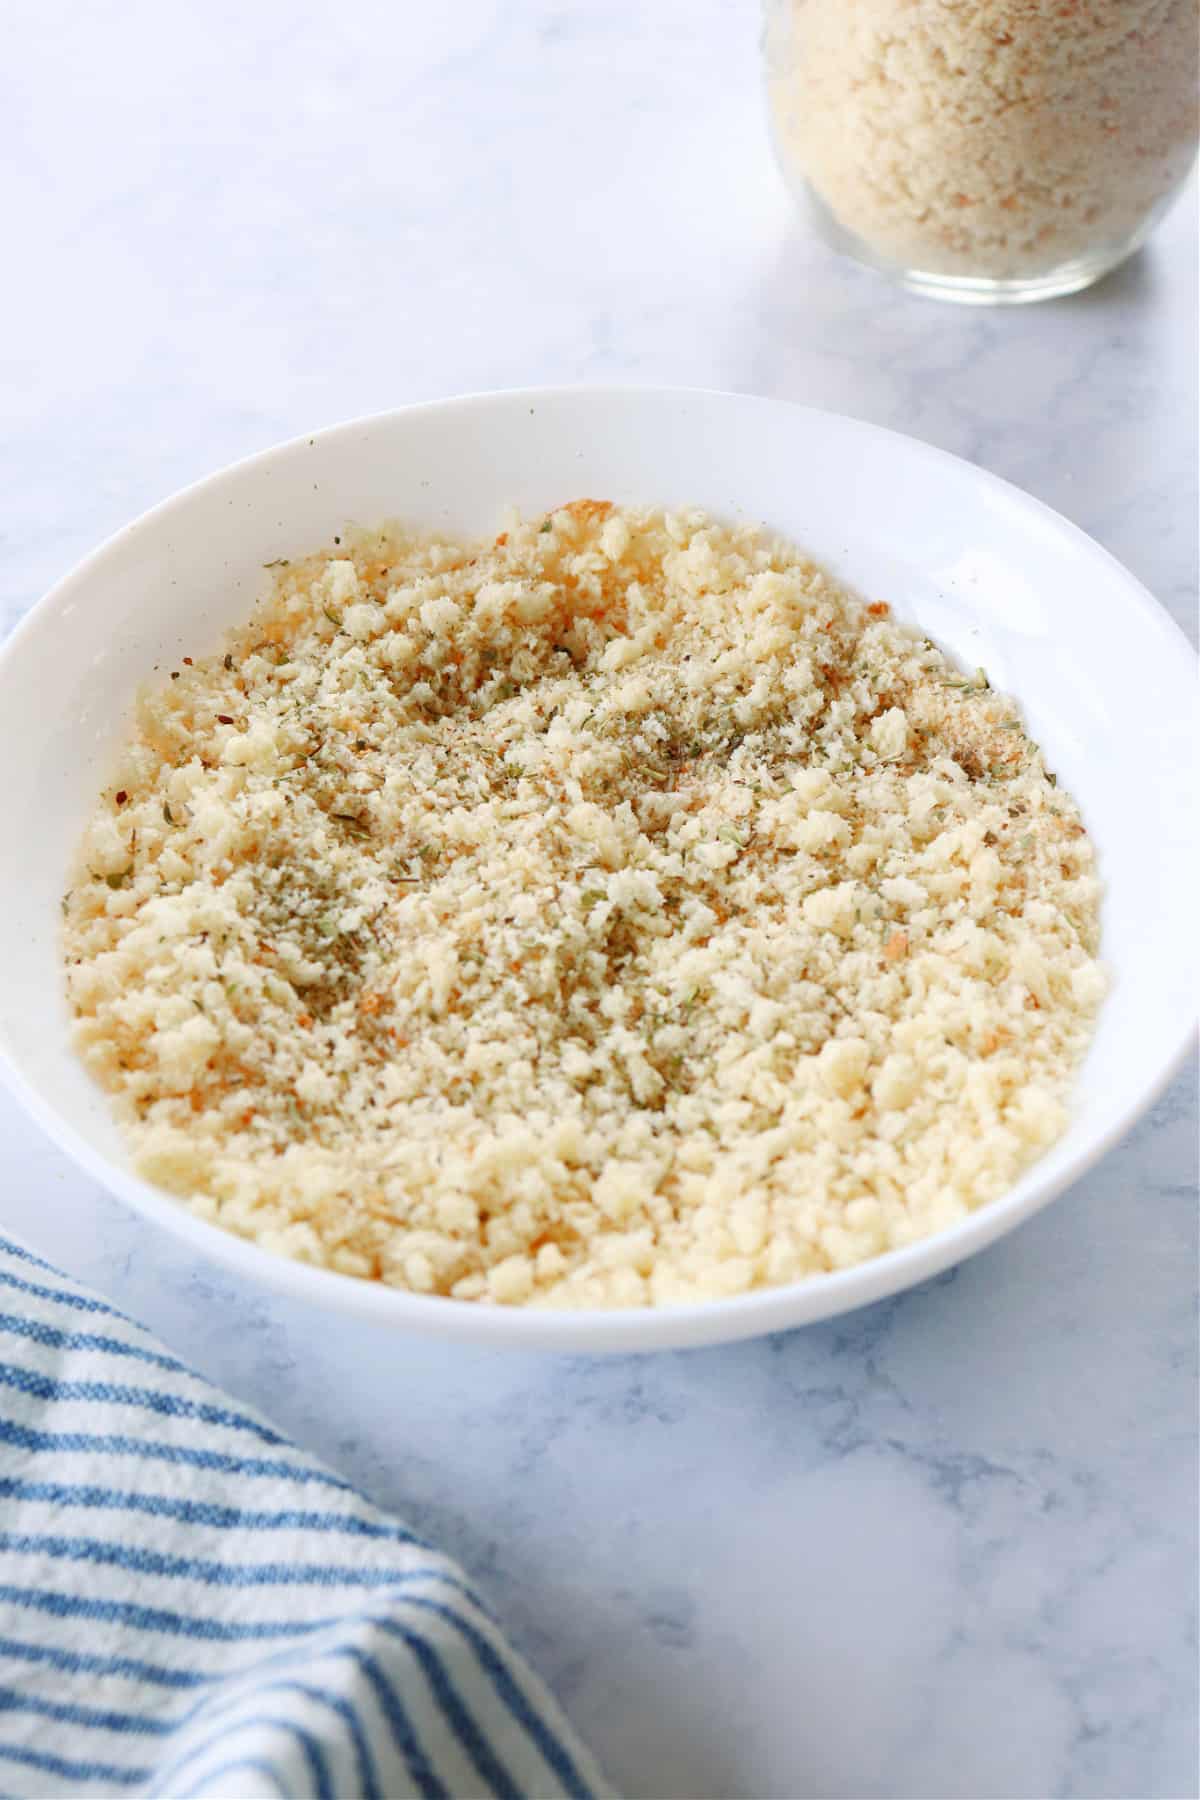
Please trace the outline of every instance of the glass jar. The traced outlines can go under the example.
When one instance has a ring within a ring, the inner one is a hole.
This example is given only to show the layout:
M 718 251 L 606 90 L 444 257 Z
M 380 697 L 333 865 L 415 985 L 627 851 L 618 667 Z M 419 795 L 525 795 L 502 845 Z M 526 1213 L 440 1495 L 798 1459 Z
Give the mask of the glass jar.
M 1197 137 L 1197 0 L 765 0 L 765 52 L 773 137 L 785 177 L 810 203 L 821 232 L 833 246 L 925 293 L 963 300 L 1013 302 L 1060 295 L 1084 288 L 1135 250 L 1169 206 L 1194 162 Z

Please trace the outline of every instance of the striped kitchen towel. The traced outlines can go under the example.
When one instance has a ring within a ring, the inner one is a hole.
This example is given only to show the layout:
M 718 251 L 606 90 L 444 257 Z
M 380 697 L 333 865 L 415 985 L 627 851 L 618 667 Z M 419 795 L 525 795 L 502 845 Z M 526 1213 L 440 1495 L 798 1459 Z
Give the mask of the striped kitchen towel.
M 126 1317 L 9 1240 L 0 1236 L 0 1795 L 305 1796 L 398 1800 L 404 1796 L 592 1797 L 609 1790 L 540 1682 L 512 1649 L 461 1570 L 252 1413 L 213 1389 Z

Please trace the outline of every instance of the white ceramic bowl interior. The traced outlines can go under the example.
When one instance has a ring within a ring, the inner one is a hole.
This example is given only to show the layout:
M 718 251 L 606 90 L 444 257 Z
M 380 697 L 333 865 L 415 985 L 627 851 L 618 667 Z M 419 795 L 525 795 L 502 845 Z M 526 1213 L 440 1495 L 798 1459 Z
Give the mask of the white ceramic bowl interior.
M 914 1284 L 979 1249 L 1043 1205 L 1120 1136 L 1155 1096 L 1188 1044 L 1194 1019 L 1196 900 L 1192 655 L 1182 635 L 1141 586 L 1102 549 L 1038 502 L 961 460 L 864 423 L 764 399 L 694 391 L 586 389 L 487 395 L 413 407 L 298 439 L 209 478 L 156 508 L 97 550 L 40 603 L 0 654 L 0 1066 L 51 1137 L 151 1222 L 248 1276 L 328 1311 L 369 1316 L 424 1333 L 569 1350 L 640 1349 L 720 1341 L 817 1320 Z M 1104 951 L 1115 982 L 1079 1085 L 1070 1131 L 1009 1194 L 941 1236 L 851 1270 L 722 1302 L 611 1313 L 529 1312 L 417 1297 L 283 1261 L 206 1224 L 132 1174 L 103 1098 L 84 1076 L 69 1047 L 58 960 L 59 902 L 73 845 L 103 781 L 136 686 L 156 668 L 213 646 L 222 628 L 247 616 L 271 560 L 324 547 L 345 524 L 392 518 L 464 534 L 491 532 L 509 502 L 536 513 L 581 494 L 630 503 L 698 504 L 725 518 L 753 517 L 786 534 L 869 597 L 885 599 L 971 668 L 985 666 L 994 686 L 1015 693 L 1061 780 L 1075 793 L 1100 849 L 1105 882 Z

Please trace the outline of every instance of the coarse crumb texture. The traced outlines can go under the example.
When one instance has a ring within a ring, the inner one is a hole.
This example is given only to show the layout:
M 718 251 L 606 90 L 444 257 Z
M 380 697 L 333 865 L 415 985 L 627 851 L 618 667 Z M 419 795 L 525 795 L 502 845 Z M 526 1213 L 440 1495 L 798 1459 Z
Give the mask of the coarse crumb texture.
M 1063 1130 L 1068 1089 L 1102 997 L 1093 846 L 1008 700 L 781 543 L 754 530 L 582 500 L 474 548 L 376 532 L 284 569 L 250 625 L 146 695 L 114 780 L 88 829 L 64 913 L 68 984 L 82 1058 L 113 1097 L 143 1175 L 186 1199 L 201 1215 L 287 1255 L 423 1293 L 555 1306 L 663 1304 L 736 1293 L 848 1265 L 943 1228 L 1001 1192 Z
M 1198 31 L 1195 0 L 771 0 L 768 10 L 769 88 L 777 144 L 785 168 L 808 180 L 841 223 L 878 254 L 899 266 L 936 273 L 1000 278 L 1037 277 L 1079 257 L 1119 251 L 1184 179 L 1196 152 Z

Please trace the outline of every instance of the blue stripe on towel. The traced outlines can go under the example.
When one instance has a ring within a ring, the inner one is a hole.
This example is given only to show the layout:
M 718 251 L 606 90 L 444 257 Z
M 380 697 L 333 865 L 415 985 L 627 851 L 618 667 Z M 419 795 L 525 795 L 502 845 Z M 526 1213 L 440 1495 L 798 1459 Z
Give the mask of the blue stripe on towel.
M 77 1618 L 98 1622 L 123 1624 L 142 1631 L 226 1643 L 268 1641 L 291 1636 L 311 1634 L 336 1628 L 345 1615 L 329 1615 L 313 1619 L 304 1618 L 264 1620 L 242 1623 L 149 1607 L 136 1603 L 78 1596 L 44 1588 L 22 1588 L 0 1583 L 0 1604 L 7 1603 L 60 1618 Z M 461 1589 L 469 1598 L 469 1589 L 452 1576 L 419 1569 L 391 1582 L 398 1592 L 407 1582 L 424 1582 L 436 1578 Z M 414 1597 L 402 1596 L 407 1604 L 415 1603 Z
M 188 1668 L 175 1669 L 123 1655 L 110 1656 L 70 1649 L 58 1644 L 51 1645 L 34 1643 L 0 1634 L 0 1657 L 53 1668 L 63 1674 L 114 1677 L 170 1688 L 192 1689 L 220 1678 Z
M 186 1366 L 177 1359 L 106 1334 L 69 1331 L 40 1319 L 34 1319 L 11 1313 L 0 1313 L 0 1331 L 27 1338 L 45 1347 L 57 1349 L 92 1351 L 108 1355 L 128 1357 L 171 1372 L 188 1373 Z
M 386 1588 L 412 1579 L 412 1569 L 357 1567 L 353 1564 L 273 1562 L 242 1565 L 173 1555 L 111 1543 L 98 1538 L 0 1532 L 0 1554 L 27 1555 L 119 1568 L 136 1574 L 186 1580 L 219 1587 L 300 1586 Z
M 159 1390 L 125 1386 L 106 1381 L 65 1381 L 8 1363 L 0 1362 L 0 1384 L 45 1401 L 61 1403 L 74 1402 L 107 1406 L 128 1406 L 142 1408 L 163 1416 L 192 1420 L 248 1432 L 270 1445 L 282 1445 L 287 1441 L 271 1429 L 230 1409 L 193 1401 L 180 1395 Z
M 163 1735 L 173 1729 L 173 1724 L 145 1714 L 136 1714 L 50 1699 L 0 1686 L 0 1712 L 29 1712 L 61 1723 L 72 1724 L 85 1729 L 95 1729 L 118 1733 L 142 1735 Z
M 0 1254 L 6 1255 L 14 1259 L 30 1264 L 57 1275 L 58 1271 L 53 1265 L 39 1257 L 25 1246 L 7 1237 L 0 1237 Z
M 78 1782 L 102 1782 L 128 1787 L 144 1784 L 152 1772 L 148 1767 L 119 1767 L 112 1765 L 66 1758 L 47 1752 L 40 1752 L 21 1745 L 8 1745 L 0 1741 L 0 1758 Z
M 386 1541 L 420 1545 L 422 1541 L 396 1524 L 363 1519 L 347 1513 L 325 1513 L 296 1509 L 268 1512 L 198 1501 L 180 1500 L 160 1495 L 147 1495 L 89 1484 L 78 1484 L 0 1477 L 0 1498 L 42 1500 L 56 1506 L 118 1511 L 175 1519 L 183 1523 L 249 1531 L 294 1530 L 335 1533 Z
M 6 1270 L 0 1270 L 0 1284 L 37 1298 L 49 1300 L 75 1310 L 120 1320 L 124 1323 L 131 1323 L 124 1314 L 92 1296 L 42 1284 L 33 1283 Z M 37 1264 L 44 1269 L 49 1267 L 45 1264 Z
M 25 1449 L 71 1454 L 128 1456 L 191 1466 L 197 1469 L 286 1479 L 300 1483 L 315 1483 L 349 1494 L 354 1492 L 349 1483 L 319 1467 L 308 1468 L 288 1461 L 258 1458 L 175 1445 L 159 1440 L 145 1440 L 118 1434 L 40 1431 L 15 1421 L 0 1418 L 0 1440 Z

